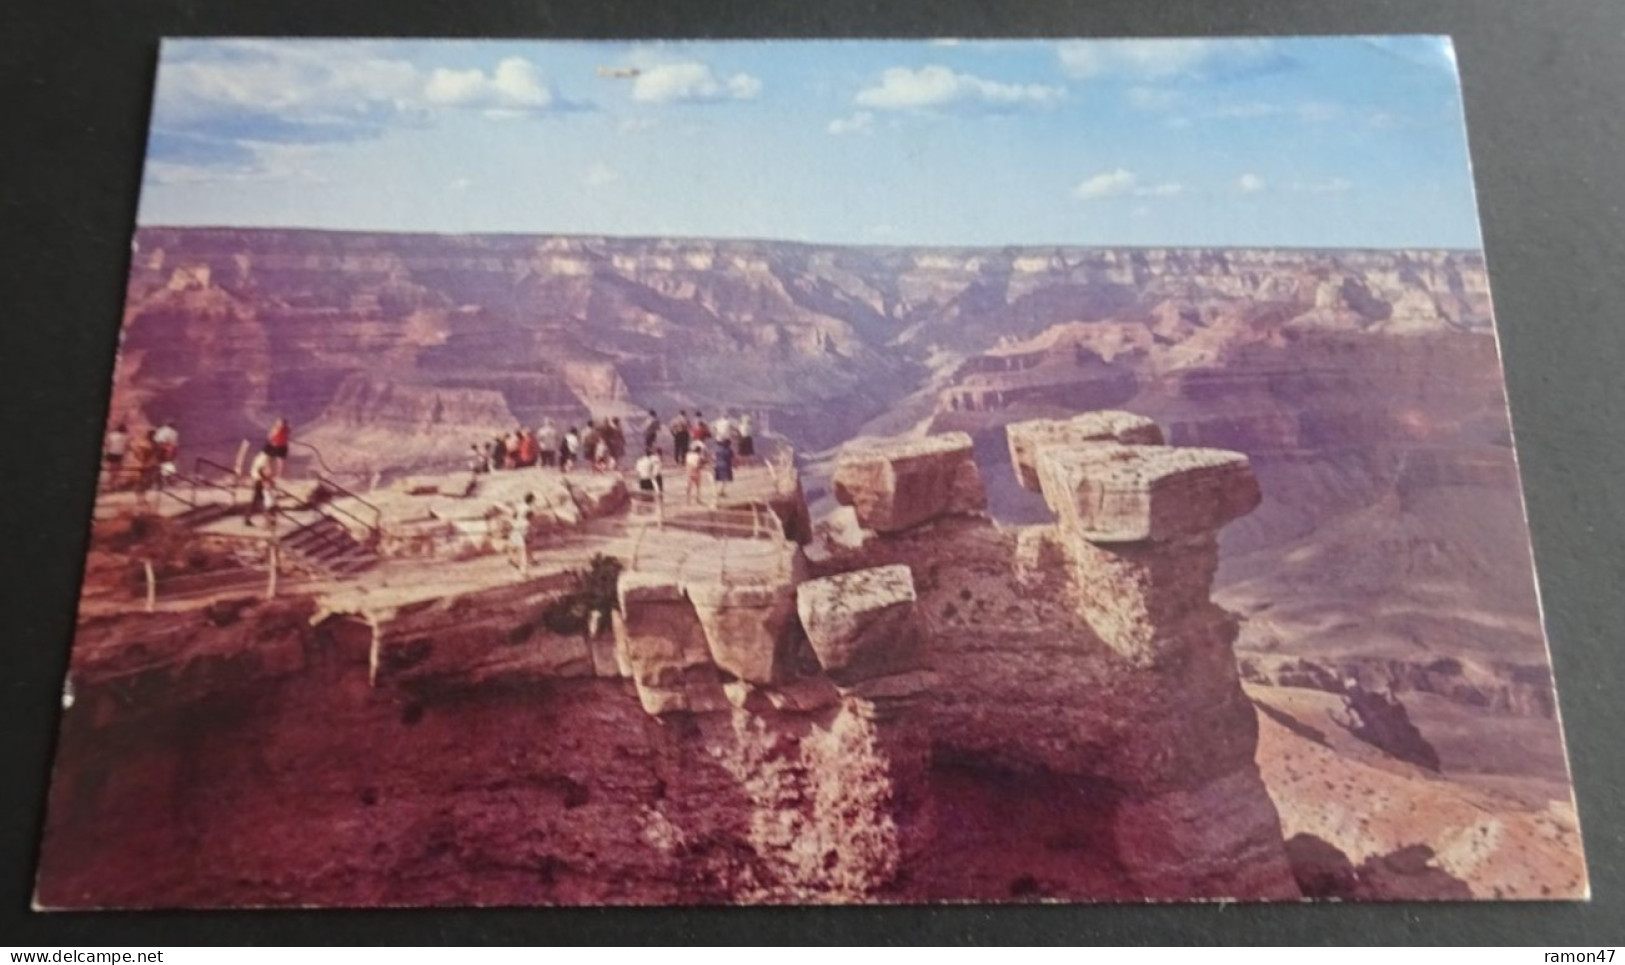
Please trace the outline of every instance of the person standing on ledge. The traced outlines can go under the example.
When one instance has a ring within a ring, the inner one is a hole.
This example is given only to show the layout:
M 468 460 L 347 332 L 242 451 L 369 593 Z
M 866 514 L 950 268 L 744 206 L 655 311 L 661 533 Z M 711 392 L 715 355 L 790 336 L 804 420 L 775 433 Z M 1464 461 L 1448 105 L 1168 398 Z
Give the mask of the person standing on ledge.
M 674 459 L 679 465 L 683 464 L 689 451 L 690 437 L 690 424 L 685 410 L 680 410 L 677 416 L 672 419 L 669 429 L 674 441 L 673 454 Z
M 663 480 L 661 472 L 661 457 L 659 451 L 653 445 L 645 448 L 644 455 L 637 460 L 635 467 L 640 491 L 651 494 L 652 498 L 659 499 L 663 491 Z
M 582 441 L 576 427 L 572 425 L 568 427 L 561 439 L 559 450 L 559 467 L 562 473 L 568 473 L 579 457 Z
M 726 486 L 734 480 L 734 459 L 735 455 L 732 445 L 732 441 L 728 438 L 721 438 L 718 443 L 714 458 L 714 481 L 716 485 L 714 499 L 718 506 L 726 494 Z
M 704 442 L 696 441 L 692 442 L 684 460 L 686 471 L 686 478 L 685 497 L 688 504 L 694 504 L 699 498 L 703 469 L 706 459 Z
M 530 562 L 529 541 L 530 523 L 535 511 L 535 495 L 527 492 L 522 501 L 514 506 L 514 519 L 509 536 L 510 549 L 517 555 L 516 565 L 522 580 L 528 578 Z
M 284 417 L 278 417 L 268 432 L 265 451 L 276 462 L 273 471 L 278 478 L 283 475 L 291 441 L 291 425 Z M 250 476 L 254 476 L 251 468 Z
M 558 463 L 558 452 L 560 445 L 560 432 L 551 417 L 544 417 L 543 423 L 537 430 L 536 435 L 541 468 L 552 468 Z
M 738 445 L 739 443 L 738 455 L 743 461 L 754 457 L 753 421 L 748 412 L 741 415 L 737 423 Z
M 118 477 L 122 469 L 129 442 L 129 434 L 125 423 L 119 422 L 107 435 L 104 444 L 103 460 L 107 475 L 106 488 L 111 489 L 117 488 L 119 483 Z
M 158 484 L 161 489 L 178 471 L 177 465 L 179 434 L 172 420 L 165 420 L 159 428 L 154 431 L 152 438 L 156 448 L 156 457 L 158 464 Z
M 268 443 L 255 457 L 250 467 L 249 475 L 253 483 L 252 496 L 245 513 L 244 524 L 253 527 L 255 515 L 263 511 L 269 525 L 274 525 L 273 511 L 275 487 L 277 457 L 273 454 L 273 447 Z
M 661 425 L 659 417 L 654 409 L 649 409 L 648 414 L 648 421 L 644 428 L 644 448 L 648 450 L 656 448 Z

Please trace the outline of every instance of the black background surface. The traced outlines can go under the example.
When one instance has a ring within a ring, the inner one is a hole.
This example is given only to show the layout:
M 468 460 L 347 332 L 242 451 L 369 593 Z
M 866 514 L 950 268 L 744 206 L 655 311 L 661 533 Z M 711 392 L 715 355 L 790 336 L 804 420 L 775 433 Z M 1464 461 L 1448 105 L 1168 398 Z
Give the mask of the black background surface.
M 625 0 L 581 5 L 530 0 L 262 0 L 209 4 L 196 0 L 0 0 L 0 536 L 0 763 L 0 943 L 87 945 L 645 941 L 1236 943 L 1459 943 L 1595 945 L 1625 941 L 1625 752 L 1625 639 L 1625 377 L 1625 252 L 1619 223 L 1625 178 L 1620 110 L 1625 89 L 1625 4 L 1617 2 L 1206 2 L 1195 0 L 1083 3 L 952 0 L 891 6 L 865 0 Z M 1109 906 L 42 914 L 29 911 L 40 826 L 128 260 L 158 38 L 167 35 L 541 37 L 1088 36 L 1392 33 L 1450 33 L 1456 38 L 1488 259 L 1551 643 L 1595 896 L 1591 903 L 1292 906 Z

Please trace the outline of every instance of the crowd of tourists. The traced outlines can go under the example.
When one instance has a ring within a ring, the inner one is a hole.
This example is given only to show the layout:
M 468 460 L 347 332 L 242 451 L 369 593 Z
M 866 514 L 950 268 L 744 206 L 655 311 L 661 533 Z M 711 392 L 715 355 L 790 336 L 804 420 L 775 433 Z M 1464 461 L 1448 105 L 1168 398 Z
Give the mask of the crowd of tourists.
M 126 423 L 120 422 L 107 433 L 103 449 L 104 489 L 132 487 L 141 492 L 161 488 L 178 474 L 177 463 L 181 436 L 173 421 L 166 421 L 141 433 L 132 433 Z
M 753 417 L 747 413 L 733 418 L 725 412 L 709 423 L 701 410 L 681 410 L 668 421 L 651 409 L 633 427 L 614 416 L 561 426 L 549 417 L 537 428 L 520 427 L 470 448 L 469 470 L 478 474 L 539 468 L 568 473 L 577 470 L 599 473 L 619 473 L 629 470 L 636 476 L 640 492 L 664 494 L 664 468 L 668 465 L 681 469 L 685 476 L 685 495 L 690 503 L 699 499 L 703 480 L 709 474 L 720 497 L 733 479 L 736 465 L 756 457 Z
M 734 418 L 724 413 L 708 423 L 702 411 L 679 410 L 668 422 L 652 409 L 630 429 L 620 417 L 606 417 L 561 427 L 548 417 L 535 429 L 520 427 L 484 443 L 471 445 L 469 469 L 476 475 L 541 468 L 567 474 L 578 468 L 593 473 L 621 473 L 630 469 L 646 499 L 663 500 L 665 492 L 664 468 L 670 464 L 684 473 L 686 502 L 700 502 L 703 483 L 708 474 L 714 484 L 713 499 L 725 497 L 727 485 L 733 482 L 736 464 L 756 458 L 753 418 L 747 413 Z M 528 493 L 513 505 L 508 538 L 510 561 L 525 578 L 530 568 L 529 536 L 536 509 L 534 494 Z M 628 455 L 635 450 L 640 454 L 628 464 Z

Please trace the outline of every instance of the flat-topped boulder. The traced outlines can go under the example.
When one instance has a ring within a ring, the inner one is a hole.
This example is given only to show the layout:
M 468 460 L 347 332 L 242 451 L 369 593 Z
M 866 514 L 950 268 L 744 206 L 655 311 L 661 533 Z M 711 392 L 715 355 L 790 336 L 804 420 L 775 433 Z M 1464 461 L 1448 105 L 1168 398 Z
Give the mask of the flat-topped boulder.
M 986 506 L 986 492 L 972 454 L 972 439 L 963 432 L 951 432 L 903 442 L 843 450 L 839 457 L 832 482 L 836 501 L 853 507 L 862 526 L 880 533 L 901 531 L 939 517 L 981 512 Z
M 803 583 L 797 588 L 797 610 L 810 644 L 823 669 L 842 684 L 922 667 L 921 641 L 914 617 L 916 593 L 910 568 L 900 564 L 848 572 Z
M 1262 496 L 1246 455 L 1228 450 L 1136 445 L 1088 445 L 1072 448 L 1048 445 L 1039 451 L 1038 464 L 1042 492 L 1065 532 L 1096 543 L 1139 542 L 1212 532 L 1257 507 Z
M 1069 419 L 1041 419 L 1018 422 L 1006 425 L 1006 434 L 1013 468 L 1022 486 L 1032 491 L 1040 491 L 1041 485 L 1037 465 L 1038 453 L 1045 445 L 1076 446 L 1088 443 L 1114 442 L 1123 444 L 1162 445 L 1165 440 L 1160 427 L 1150 418 L 1129 412 L 1116 410 L 1099 410 L 1078 415 Z

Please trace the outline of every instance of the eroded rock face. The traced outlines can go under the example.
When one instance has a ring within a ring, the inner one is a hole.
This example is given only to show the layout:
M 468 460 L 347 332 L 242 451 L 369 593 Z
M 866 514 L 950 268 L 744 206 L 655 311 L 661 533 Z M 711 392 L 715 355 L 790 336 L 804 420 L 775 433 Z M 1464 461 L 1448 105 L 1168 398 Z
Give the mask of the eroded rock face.
M 805 571 L 798 563 L 777 579 L 621 571 L 612 633 L 566 637 L 548 629 L 547 604 L 569 581 L 530 580 L 313 625 L 303 609 L 206 610 L 206 632 L 172 616 L 153 617 L 152 628 L 217 649 L 266 635 L 294 659 L 268 678 L 305 721 L 314 700 L 342 729 L 237 721 L 272 759 L 299 759 L 300 768 L 218 766 L 239 748 L 202 748 L 212 767 L 165 782 L 156 745 L 130 757 L 140 779 L 70 775 L 53 805 L 54 876 L 42 874 L 42 894 L 70 905 L 85 893 L 128 904 L 139 849 L 108 859 L 120 879 L 96 885 L 95 829 L 130 806 L 129 793 L 152 794 L 172 811 L 200 786 L 209 798 L 187 812 L 203 833 L 141 825 L 130 836 L 186 856 L 195 878 L 150 879 L 144 900 L 219 903 L 469 901 L 485 903 L 878 901 L 1297 897 L 1278 818 L 1254 766 L 1258 721 L 1236 678 L 1234 619 L 1208 601 L 1219 525 L 1246 502 L 1246 467 L 1215 456 L 1182 461 L 1160 447 L 1109 440 L 1072 441 L 1063 434 L 1032 449 L 1044 474 L 1073 473 L 1056 523 L 1010 531 L 967 509 L 960 439 L 867 452 L 851 511 L 900 522 L 901 494 L 936 494 L 918 525 L 884 529 Z M 71 719 L 64 739 L 89 748 L 119 724 L 122 664 L 85 660 L 126 653 L 109 625 L 107 646 L 76 651 L 75 677 L 90 713 Z M 1089 516 L 1076 492 L 1123 477 L 1147 482 L 1116 516 Z M 232 700 L 212 687 L 186 689 L 186 662 L 156 676 L 137 660 L 143 694 L 178 687 L 183 718 L 197 700 Z M 1158 507 L 1171 491 L 1210 496 L 1197 513 L 1167 514 Z M 220 678 L 238 693 L 258 663 Z M 1147 537 L 1123 542 L 1134 511 Z M 411 743 L 390 739 L 394 727 L 418 728 Z M 368 827 L 364 840 L 324 829 Z
M 921 644 L 914 612 L 916 598 L 911 571 L 905 566 L 897 565 L 850 572 L 805 582 L 797 588 L 797 609 L 811 645 L 825 671 L 844 683 L 920 669 L 922 665 Z
M 686 584 L 686 592 L 703 629 L 714 665 L 739 679 L 750 683 L 769 684 L 784 681 L 788 675 L 785 658 L 794 633 L 796 587 L 787 581 L 768 583 L 735 583 L 711 582 Z
M 853 507 L 863 528 L 885 533 L 901 531 L 936 518 L 980 512 L 986 507 L 986 495 L 972 452 L 972 441 L 967 434 L 954 432 L 882 448 L 844 450 L 839 459 L 832 483 L 837 501 Z
M 679 711 L 702 712 L 726 709 L 728 703 L 709 650 L 705 630 L 679 583 L 665 577 L 631 573 L 622 575 L 619 586 L 620 612 L 616 621 L 616 642 L 646 712 L 656 715 Z
M 1245 455 L 1222 450 L 1152 446 L 1086 445 L 1043 447 L 1038 450 L 1038 472 L 1044 497 L 1064 525 L 1078 536 L 1096 542 L 1127 543 L 1211 532 L 1256 508 L 1262 496 Z
M 975 517 L 950 520 L 930 529 L 884 535 L 860 548 L 849 565 L 907 567 L 914 576 L 916 611 L 931 622 L 926 647 L 929 728 L 938 756 L 966 763 L 970 773 L 997 774 L 1000 786 L 1070 786 L 1077 811 L 1049 832 L 1060 839 L 1102 841 L 1128 869 L 1136 894 L 1162 898 L 1209 896 L 1293 897 L 1298 893 L 1282 847 L 1280 823 L 1253 762 L 1258 729 L 1233 662 L 1236 621 L 1209 601 L 1220 526 L 1257 504 L 1258 488 L 1240 454 L 1123 443 L 1111 438 L 1074 440 L 1049 428 L 1017 435 L 1059 519 L 1056 524 L 1003 532 Z M 1012 893 L 1065 896 L 1081 885 L 1064 870 L 1012 881 Z M 952 817 L 948 800 L 938 801 L 938 821 L 976 824 L 1020 805 L 981 802 L 986 811 Z M 1154 428 L 1127 418 L 1115 424 L 1150 439 Z M 979 800 L 983 792 L 957 790 L 952 800 Z M 866 568 L 837 576 L 861 585 Z
M 1085 413 L 1066 420 L 1053 419 L 1031 420 L 1013 423 L 1005 427 L 1013 467 L 1022 486 L 1033 491 L 1039 491 L 1041 486 L 1037 463 L 1037 451 L 1044 446 L 1074 447 L 1089 442 L 1114 442 L 1128 444 L 1162 445 L 1164 441 L 1161 429 L 1153 420 L 1133 413 L 1112 410 Z

